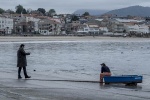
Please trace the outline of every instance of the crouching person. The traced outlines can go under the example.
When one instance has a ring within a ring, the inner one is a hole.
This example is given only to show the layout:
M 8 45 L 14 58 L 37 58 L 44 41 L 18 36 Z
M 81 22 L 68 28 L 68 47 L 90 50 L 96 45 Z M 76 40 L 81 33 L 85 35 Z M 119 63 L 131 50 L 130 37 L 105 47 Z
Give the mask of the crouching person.
M 105 65 L 105 63 L 102 63 L 101 65 L 100 63 L 101 67 L 100 79 L 100 83 L 103 83 L 103 77 L 106 76 L 111 76 L 111 72 L 108 66 Z

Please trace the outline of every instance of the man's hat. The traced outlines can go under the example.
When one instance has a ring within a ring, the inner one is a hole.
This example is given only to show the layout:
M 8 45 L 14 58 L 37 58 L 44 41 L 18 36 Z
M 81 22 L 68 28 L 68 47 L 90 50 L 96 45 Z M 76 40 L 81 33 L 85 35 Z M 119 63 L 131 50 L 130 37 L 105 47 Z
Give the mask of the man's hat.
M 19 46 L 22 47 L 26 45 L 22 44 Z
M 99 65 L 104 65 L 105 67 L 105 63 L 103 63 Z

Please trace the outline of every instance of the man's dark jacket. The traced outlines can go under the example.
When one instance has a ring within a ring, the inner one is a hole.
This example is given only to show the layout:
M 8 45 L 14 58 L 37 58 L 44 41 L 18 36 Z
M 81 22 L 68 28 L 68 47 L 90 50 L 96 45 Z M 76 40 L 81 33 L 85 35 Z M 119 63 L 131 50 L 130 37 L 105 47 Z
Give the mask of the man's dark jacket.
M 19 48 L 19 50 L 17 52 L 17 67 L 23 67 L 27 66 L 27 64 L 26 55 L 30 55 L 30 53 L 26 53 L 23 48 Z

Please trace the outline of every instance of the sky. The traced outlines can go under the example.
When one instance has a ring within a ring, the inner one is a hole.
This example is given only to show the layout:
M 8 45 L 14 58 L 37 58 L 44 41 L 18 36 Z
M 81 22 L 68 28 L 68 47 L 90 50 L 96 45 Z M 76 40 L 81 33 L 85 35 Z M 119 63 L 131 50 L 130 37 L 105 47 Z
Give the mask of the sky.
M 47 11 L 51 9 L 55 9 L 56 13 L 59 14 L 63 14 L 72 13 L 79 9 L 90 9 L 107 10 L 112 10 L 126 7 L 138 5 L 146 7 L 150 7 L 150 0 L 0 0 L 0 8 L 4 9 L 5 10 L 10 9 L 14 11 L 16 10 L 15 7 L 20 4 L 21 5 L 26 9 L 30 9 L 29 8 L 33 10 L 37 10 L 39 8 L 43 8 Z

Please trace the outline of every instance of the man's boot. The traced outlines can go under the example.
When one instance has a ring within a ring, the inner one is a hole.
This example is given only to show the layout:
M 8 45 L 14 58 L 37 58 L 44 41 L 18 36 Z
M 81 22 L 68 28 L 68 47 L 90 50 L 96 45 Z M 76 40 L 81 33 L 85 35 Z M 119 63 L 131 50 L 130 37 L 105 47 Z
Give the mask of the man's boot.
M 21 75 L 18 75 L 18 79 L 21 79 L 22 78 Z
M 31 76 L 25 76 L 25 78 L 31 78 Z

